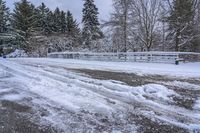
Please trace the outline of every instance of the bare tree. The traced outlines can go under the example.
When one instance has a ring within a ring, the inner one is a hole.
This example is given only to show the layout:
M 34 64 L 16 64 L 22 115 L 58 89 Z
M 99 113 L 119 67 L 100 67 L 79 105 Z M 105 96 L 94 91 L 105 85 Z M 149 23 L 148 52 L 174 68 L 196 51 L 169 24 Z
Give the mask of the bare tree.
M 103 26 L 108 26 L 111 32 L 113 51 L 122 52 L 127 52 L 128 50 L 135 51 L 140 51 L 161 50 L 165 51 L 170 49 L 170 50 L 176 46 L 176 50 L 178 51 L 179 47 L 188 47 L 184 49 L 192 49 L 187 46 L 194 47 L 198 47 L 199 27 L 200 23 L 199 6 L 200 0 L 193 0 L 192 11 L 195 10 L 195 16 L 191 15 L 192 19 L 185 22 L 179 21 L 180 17 L 175 17 L 175 21 L 169 21 L 175 24 L 175 26 L 180 24 L 179 28 L 174 27 L 174 30 L 170 30 L 170 24 L 168 20 L 169 16 L 171 15 L 171 11 L 174 7 L 172 2 L 179 1 L 177 0 L 113 0 L 114 11 L 111 16 L 111 19 L 107 22 L 105 22 Z M 188 31 L 189 28 L 190 36 L 188 32 L 186 37 L 184 34 Z M 191 45 L 185 45 L 189 43 Z M 185 14 L 190 14 L 188 13 L 186 12 Z M 177 15 L 175 14 L 173 17 Z
M 111 15 L 111 19 L 107 22 L 105 22 L 103 26 L 110 26 L 112 30 L 113 34 L 113 39 L 114 47 L 115 45 L 118 49 L 117 51 L 123 52 L 127 52 L 128 48 L 128 44 L 129 32 L 129 25 L 130 9 L 130 5 L 132 0 L 113 0 L 113 3 L 114 11 Z
M 161 8 L 161 0 L 132 0 L 131 6 L 132 12 L 132 21 L 135 22 L 133 26 L 132 31 L 133 35 L 137 36 L 138 40 L 139 39 L 141 46 L 141 47 L 145 46 L 147 51 L 150 51 L 153 44 L 155 40 L 156 32 L 159 27 L 160 23 L 159 18 L 160 18 Z

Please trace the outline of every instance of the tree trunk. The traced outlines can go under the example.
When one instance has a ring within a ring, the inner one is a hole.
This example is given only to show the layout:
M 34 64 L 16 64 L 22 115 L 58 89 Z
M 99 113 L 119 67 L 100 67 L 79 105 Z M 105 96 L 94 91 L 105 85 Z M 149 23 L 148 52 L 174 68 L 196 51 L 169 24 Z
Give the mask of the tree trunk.
M 124 14 L 124 52 L 127 52 L 127 9 L 125 9 Z
M 179 51 L 179 47 L 180 37 L 179 39 L 180 35 L 180 29 L 177 29 L 177 31 L 175 41 L 175 51 L 178 52 Z
M 125 0 L 125 4 L 124 17 L 124 46 L 125 58 L 125 62 L 127 59 L 126 53 L 127 51 L 127 19 L 128 11 L 127 7 L 127 3 Z
M 150 46 L 147 46 L 147 51 L 149 52 L 151 48 Z
M 165 22 L 163 20 L 162 29 L 162 33 L 163 31 L 162 36 L 162 51 L 165 51 Z

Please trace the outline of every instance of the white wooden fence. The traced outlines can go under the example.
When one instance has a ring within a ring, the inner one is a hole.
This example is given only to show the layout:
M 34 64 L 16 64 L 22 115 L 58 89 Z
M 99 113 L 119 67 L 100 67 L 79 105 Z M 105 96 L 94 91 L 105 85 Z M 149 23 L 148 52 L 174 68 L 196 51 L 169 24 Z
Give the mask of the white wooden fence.
M 136 52 L 118 53 L 95 53 L 77 52 L 57 52 L 55 53 L 49 53 L 48 56 L 50 58 L 56 58 L 75 59 L 87 60 L 106 61 L 116 61 L 139 62 L 144 62 L 163 63 L 175 63 L 175 61 L 193 62 L 195 62 L 200 61 L 200 53 L 184 52 Z

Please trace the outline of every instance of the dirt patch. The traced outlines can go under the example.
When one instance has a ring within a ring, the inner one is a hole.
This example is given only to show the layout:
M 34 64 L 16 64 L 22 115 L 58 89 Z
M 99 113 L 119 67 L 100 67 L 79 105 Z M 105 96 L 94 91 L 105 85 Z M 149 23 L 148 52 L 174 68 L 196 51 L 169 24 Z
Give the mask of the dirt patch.
M 5 108 L 12 110 L 16 112 L 27 112 L 32 108 L 27 106 L 26 106 L 18 104 L 19 103 L 10 102 L 12 101 L 3 100 L 1 103 L 2 107 Z
M 185 108 L 191 110 L 193 110 L 193 107 L 196 102 L 196 100 L 198 100 L 199 95 L 200 97 L 200 88 L 199 90 L 191 88 L 188 89 L 181 87 L 169 85 L 164 85 L 168 88 L 173 90 L 178 94 L 180 95 L 178 96 L 173 97 L 173 99 L 177 106 Z M 195 83 L 197 84 L 196 81 Z
M 135 121 L 136 125 L 139 126 L 138 132 L 143 133 L 171 133 L 175 132 L 180 133 L 187 133 L 188 131 L 179 127 L 174 126 L 170 125 L 167 124 L 160 121 L 153 121 L 150 119 L 146 117 L 141 115 L 131 114 L 130 113 L 129 120 L 130 121 Z
M 34 115 L 34 118 L 36 114 L 35 114 L 31 111 L 31 107 L 19 104 L 14 102 L 8 101 L 0 101 L 1 102 L 0 111 L 0 133 L 56 133 L 56 129 L 55 131 L 51 126 L 45 126 L 32 122 L 31 119 Z
M 200 94 L 200 90 L 191 90 L 193 89 L 188 90 L 184 88 L 169 86 L 166 87 L 173 89 L 177 93 L 181 96 L 177 97 L 173 97 L 173 99 L 177 106 L 185 108 L 191 110 L 193 110 L 193 107 Z
M 110 118 L 106 116 L 99 113 L 94 114 L 84 110 L 83 110 L 77 114 L 72 113 L 71 116 L 74 119 L 67 124 L 66 126 L 70 127 L 68 132 L 74 132 L 75 128 L 76 130 L 80 128 L 85 132 L 91 131 L 99 132 L 103 132 L 105 131 L 110 132 L 114 130 L 119 130 L 125 133 L 127 133 L 131 132 L 134 128 L 132 129 L 131 125 L 135 125 L 138 127 L 137 131 L 143 133 L 166 133 L 170 132 L 187 133 L 187 130 L 172 125 L 168 125 L 164 123 L 160 122 L 155 122 L 148 118 L 140 115 L 138 115 L 131 113 L 127 113 L 127 117 L 126 117 L 122 119 L 120 116 L 121 115 L 113 114 L 112 118 Z M 31 119 L 33 116 L 38 115 L 33 112 L 32 112 L 30 107 L 12 102 L 8 101 L 3 101 L 2 105 L 0 108 L 0 133 L 61 133 L 55 129 L 55 128 L 50 125 L 52 124 L 46 125 L 40 125 L 42 124 L 36 122 L 32 122 Z M 68 116 L 69 114 L 65 115 Z M 121 112 L 118 113 L 121 114 Z
M 132 128 L 133 125 L 137 127 L 137 132 L 142 133 L 171 133 L 175 132 L 182 133 L 187 133 L 189 132 L 185 129 L 164 123 L 164 122 L 156 120 L 154 121 L 149 118 L 133 112 L 122 112 L 127 115 L 126 116 L 126 117 L 121 118 L 120 115 L 116 114 L 114 114 L 113 113 L 112 118 L 110 118 L 98 113 L 92 114 L 86 111 L 82 111 L 83 115 L 84 115 L 84 120 L 86 120 L 89 125 L 94 128 L 96 132 L 104 132 L 104 131 L 108 132 L 112 132 L 113 130 L 113 129 L 121 131 L 124 133 L 129 133 L 136 129 L 133 126 Z M 90 116 L 89 119 L 86 116 L 88 115 L 92 115 L 92 118 L 96 118 L 92 120 Z M 121 112 L 118 113 L 121 114 Z
M 88 75 L 92 78 L 102 80 L 113 80 L 120 81 L 132 86 L 138 86 L 143 85 L 148 83 L 152 83 L 151 81 L 152 79 L 149 80 L 149 78 L 141 76 L 135 75 L 137 74 L 131 74 L 115 72 L 101 71 L 96 70 L 80 69 L 73 69 L 73 71 L 74 71 L 87 74 Z
M 151 83 L 156 83 L 160 81 L 165 82 L 173 81 L 177 81 L 177 80 L 182 82 L 186 82 L 194 84 L 198 84 L 200 83 L 200 79 L 193 79 L 195 78 L 187 79 L 179 79 L 175 77 L 171 77 L 159 75 L 139 75 L 132 73 L 115 72 L 103 71 L 98 70 L 82 69 L 69 69 L 76 72 L 83 73 L 88 75 L 92 78 L 102 80 L 114 80 L 123 82 L 127 84 L 127 85 L 134 86 L 139 86 Z

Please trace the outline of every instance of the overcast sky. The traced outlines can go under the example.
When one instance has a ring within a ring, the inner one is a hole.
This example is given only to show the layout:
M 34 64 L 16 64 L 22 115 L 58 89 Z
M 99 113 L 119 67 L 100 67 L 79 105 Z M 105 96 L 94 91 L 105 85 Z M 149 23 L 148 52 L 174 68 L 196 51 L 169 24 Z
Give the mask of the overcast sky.
M 30 1 L 35 5 L 37 6 L 40 5 L 41 2 L 44 2 L 49 8 L 53 10 L 57 7 L 61 8 L 60 9 L 65 11 L 70 10 L 73 14 L 76 20 L 77 18 L 78 22 L 81 22 L 82 16 L 83 0 L 28 0 Z M 95 2 L 96 6 L 100 9 L 99 10 L 100 15 L 99 13 L 100 20 L 107 20 L 109 17 L 110 12 L 111 14 L 112 8 L 112 0 L 95 0 Z M 14 7 L 14 2 L 21 1 L 19 0 L 4 0 L 7 2 L 7 6 L 11 8 L 12 10 Z

